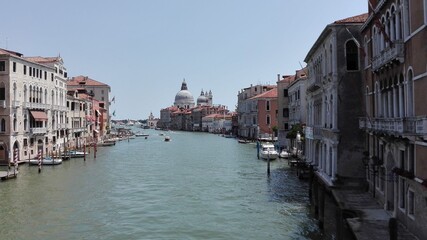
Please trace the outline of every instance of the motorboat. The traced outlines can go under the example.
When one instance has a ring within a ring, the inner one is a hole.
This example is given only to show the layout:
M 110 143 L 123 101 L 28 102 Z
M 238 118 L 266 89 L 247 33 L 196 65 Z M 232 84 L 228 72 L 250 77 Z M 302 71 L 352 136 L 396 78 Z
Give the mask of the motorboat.
M 245 139 L 238 139 L 238 143 L 246 144 L 251 142 L 250 141 Z
M 136 133 L 135 136 L 138 137 L 147 137 L 150 135 L 148 134 L 140 133 Z
M 41 159 L 40 162 L 43 165 L 57 165 L 62 163 L 62 159 L 60 158 L 54 158 L 46 156 Z M 39 163 L 39 159 L 31 159 L 30 161 L 29 159 L 29 164 L 34 165 L 38 165 Z
M 81 158 L 85 156 L 86 155 L 88 155 L 88 152 L 73 150 L 71 150 L 63 154 L 63 156 L 73 158 Z
M 165 136 L 165 137 L 164 141 L 169 142 L 171 140 L 170 137 L 171 136 Z
M 260 152 L 259 153 L 261 158 L 264 159 L 268 159 L 272 160 L 277 159 L 279 155 L 277 151 L 275 150 L 275 146 L 271 143 L 263 143 L 261 146 Z
M 287 149 L 284 149 L 280 152 L 279 157 L 282 158 L 288 158 L 292 155 L 291 154 Z
M 115 140 L 105 140 L 101 142 L 96 145 L 102 147 L 107 146 L 113 146 L 117 143 L 116 142 Z

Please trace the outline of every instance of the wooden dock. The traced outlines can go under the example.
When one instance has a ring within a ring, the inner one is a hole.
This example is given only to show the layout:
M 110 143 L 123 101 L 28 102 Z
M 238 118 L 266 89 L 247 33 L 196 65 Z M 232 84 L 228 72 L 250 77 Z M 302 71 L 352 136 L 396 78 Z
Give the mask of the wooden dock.
M 12 169 L 11 171 L 7 172 L 9 171 L 0 171 L 0 179 L 2 180 L 6 180 L 12 178 L 16 178 L 18 174 L 18 171 L 14 172 Z

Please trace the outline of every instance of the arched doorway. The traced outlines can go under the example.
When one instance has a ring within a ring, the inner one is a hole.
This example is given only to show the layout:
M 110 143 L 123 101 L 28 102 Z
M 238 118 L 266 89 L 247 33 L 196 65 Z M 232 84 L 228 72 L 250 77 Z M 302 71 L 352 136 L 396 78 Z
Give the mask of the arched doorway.
M 1 142 L 0 143 L 0 165 L 7 165 L 9 164 L 8 159 L 7 145 L 5 143 Z
M 385 200 L 387 210 L 392 211 L 394 210 L 394 204 L 395 192 L 394 194 L 395 186 L 394 175 L 392 171 L 392 170 L 395 166 L 395 163 L 394 158 L 391 152 L 389 152 L 387 156 L 386 165 L 386 173 L 387 171 L 386 180 L 386 185 L 387 183 L 386 192 L 387 190 L 386 197 L 386 202 Z

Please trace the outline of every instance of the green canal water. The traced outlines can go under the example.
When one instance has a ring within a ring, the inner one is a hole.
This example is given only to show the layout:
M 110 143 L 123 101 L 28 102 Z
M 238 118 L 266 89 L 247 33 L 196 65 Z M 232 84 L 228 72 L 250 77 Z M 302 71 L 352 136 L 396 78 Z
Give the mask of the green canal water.
M 255 146 L 250 144 L 240 144 L 235 140 L 205 133 L 167 132 L 172 140 L 166 143 L 158 131 L 145 130 L 150 134 L 147 140 L 143 137 L 119 142 L 113 147 L 98 148 L 97 159 L 93 159 L 93 150 L 85 162 L 81 159 L 72 159 L 57 166 L 45 166 L 39 175 L 36 166 L 20 165 L 20 173 L 17 179 L 0 182 L 0 239 L 41 239 L 45 240 L 72 239 L 273 239 L 330 239 L 319 232 L 316 222 L 309 213 L 308 198 L 308 183 L 297 179 L 293 170 L 289 168 L 285 160 L 272 161 L 270 178 L 266 173 L 266 162 L 257 159 Z

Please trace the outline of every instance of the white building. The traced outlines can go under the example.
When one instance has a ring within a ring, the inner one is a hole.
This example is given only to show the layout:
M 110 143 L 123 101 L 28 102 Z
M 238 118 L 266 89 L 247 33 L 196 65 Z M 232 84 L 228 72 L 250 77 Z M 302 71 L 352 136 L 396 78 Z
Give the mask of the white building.
M 13 159 L 18 161 L 31 158 L 35 158 L 40 151 L 43 155 L 50 154 L 62 147 L 66 136 L 66 86 L 65 81 L 67 74 L 62 58 L 58 57 L 33 57 L 25 58 L 23 54 L 7 50 L 0 49 L 0 133 L 0 164 L 6 164 Z

